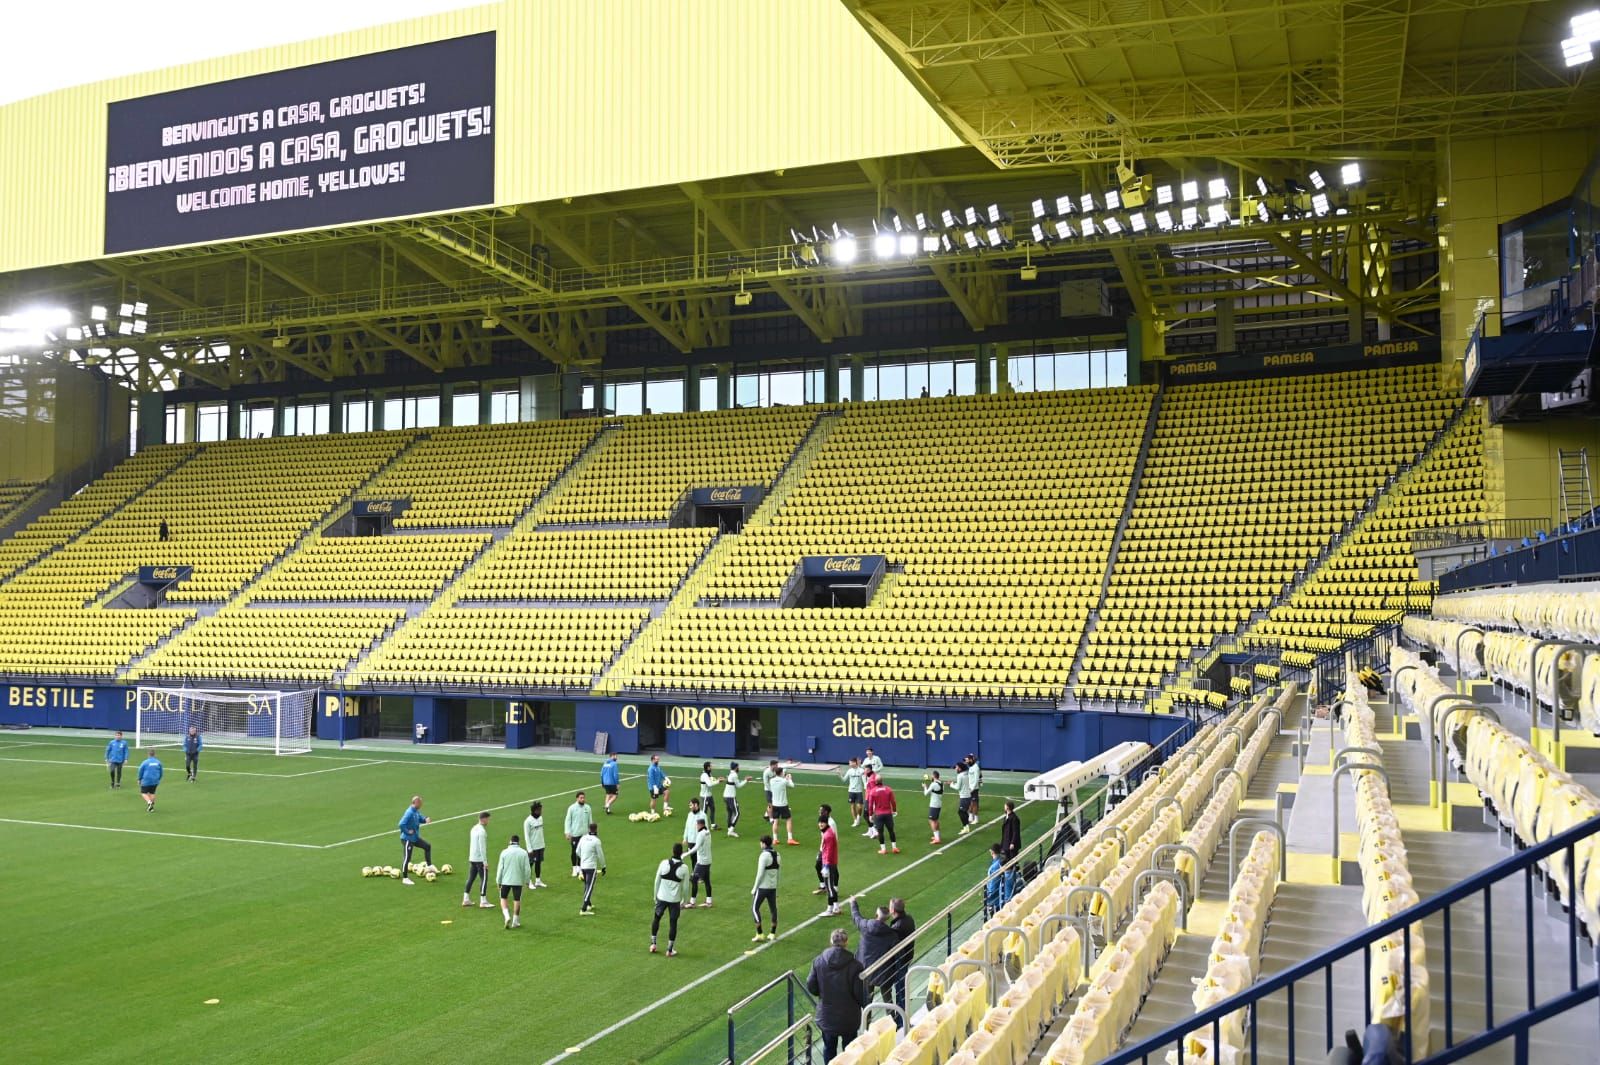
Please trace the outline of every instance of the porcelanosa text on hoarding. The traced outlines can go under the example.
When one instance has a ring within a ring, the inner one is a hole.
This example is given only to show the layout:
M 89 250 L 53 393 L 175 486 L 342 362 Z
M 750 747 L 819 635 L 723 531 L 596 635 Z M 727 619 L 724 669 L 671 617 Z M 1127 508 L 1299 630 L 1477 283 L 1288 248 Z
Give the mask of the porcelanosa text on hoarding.
M 113 103 L 108 114 L 106 249 L 108 253 L 472 206 L 494 201 L 494 34 L 486 33 Z

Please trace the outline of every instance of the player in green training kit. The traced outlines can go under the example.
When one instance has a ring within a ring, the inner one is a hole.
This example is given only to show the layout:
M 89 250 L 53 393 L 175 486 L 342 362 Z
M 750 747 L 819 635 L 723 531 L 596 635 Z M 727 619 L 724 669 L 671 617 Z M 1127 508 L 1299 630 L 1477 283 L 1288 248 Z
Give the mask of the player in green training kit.
M 528 880 L 530 873 L 528 857 L 518 836 L 512 835 L 504 851 L 499 856 L 496 879 L 500 889 L 500 904 L 507 929 L 520 927 L 520 912 L 523 887 Z
M 574 803 L 568 808 L 564 820 L 564 833 L 569 841 L 571 852 L 572 877 L 577 878 L 581 876 L 579 849 L 580 842 L 587 834 L 593 823 L 592 809 L 587 805 L 585 793 L 581 791 L 576 794 Z
M 935 770 L 931 772 L 931 779 L 924 785 L 923 790 L 928 799 L 928 817 L 932 836 L 930 844 L 937 845 L 941 843 L 940 825 L 941 818 L 944 786 L 939 771 Z
M 531 804 L 529 816 L 525 818 L 523 828 L 523 841 L 532 869 L 532 878 L 528 884 L 529 889 L 548 888 L 541 878 L 542 864 L 545 854 L 545 834 L 542 802 L 535 802 Z
M 580 916 L 592 916 L 595 912 L 592 906 L 592 899 L 597 876 L 603 876 L 606 872 L 606 860 L 598 834 L 598 826 L 591 822 L 585 835 L 580 839 L 577 849 L 584 889 Z
M 779 883 L 779 858 L 771 835 L 761 837 L 761 850 L 758 856 L 756 877 L 752 890 L 752 912 L 756 929 L 752 942 L 763 940 L 775 941 L 778 928 L 777 894 Z M 771 917 L 771 931 L 764 934 L 760 908 L 764 902 L 768 906 Z
M 852 816 L 852 828 L 859 827 L 863 814 L 866 773 L 858 758 L 852 757 L 848 765 L 841 773 L 847 789 L 847 797 Z
M 678 926 L 686 866 L 683 860 L 683 845 L 675 842 L 672 849 L 672 855 L 659 864 L 654 885 L 655 907 L 651 930 L 650 953 L 658 953 L 657 943 L 661 919 L 664 913 L 669 916 L 668 940 L 666 957 L 676 957 L 675 942 Z

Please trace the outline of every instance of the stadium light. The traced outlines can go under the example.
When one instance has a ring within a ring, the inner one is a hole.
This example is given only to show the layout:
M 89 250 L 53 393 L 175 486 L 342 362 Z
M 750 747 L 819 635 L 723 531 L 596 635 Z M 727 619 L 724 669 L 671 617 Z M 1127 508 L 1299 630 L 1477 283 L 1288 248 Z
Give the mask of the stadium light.
M 851 235 L 844 233 L 833 240 L 830 246 L 830 256 L 836 263 L 849 264 L 855 260 L 859 250 L 855 238 Z
M 90 316 L 93 321 L 102 322 L 106 320 L 107 316 L 106 308 L 102 305 L 97 304 L 90 307 Z
M 1071 224 L 1066 219 L 1061 219 L 1056 222 L 1055 227 L 1056 236 L 1058 240 L 1065 240 L 1074 237 L 1075 233 Z
M 1329 198 L 1325 192 L 1317 192 L 1312 197 L 1312 202 L 1313 210 L 1316 216 L 1321 217 L 1325 216 L 1331 211 L 1331 206 Z
M 1181 186 L 1181 195 L 1184 202 L 1192 202 L 1199 199 L 1199 185 L 1198 181 L 1184 181 Z
M 964 243 L 969 250 L 976 250 L 980 244 L 980 240 L 976 231 L 972 229 L 968 229 L 963 232 L 962 237 Z
M 1359 162 L 1351 162 L 1343 165 L 1341 169 L 1341 181 L 1346 188 L 1361 184 L 1362 179 L 1362 171 Z
M 1142 212 L 1135 212 L 1129 216 L 1129 222 L 1131 230 L 1135 233 L 1142 233 L 1146 231 L 1147 227 L 1147 222 L 1145 216 Z
M 985 234 L 989 246 L 993 248 L 998 248 L 1010 243 L 1002 227 L 998 225 L 991 225 L 986 229 Z
M 1214 226 L 1224 225 L 1229 221 L 1229 217 L 1226 206 L 1221 203 L 1215 203 L 1208 204 L 1207 213 L 1208 224 Z
M 1156 196 L 1158 205 L 1167 205 L 1173 203 L 1173 187 L 1169 184 L 1156 187 Z
M 978 224 L 979 216 L 975 206 L 968 206 L 965 210 L 965 220 L 967 225 L 974 226 Z
M 1043 227 L 1039 222 L 1034 222 L 1031 228 L 1031 234 L 1034 242 L 1041 245 L 1046 243 L 1047 239 L 1045 231 Z
M 1048 213 L 1045 202 L 1042 198 L 1036 198 L 1031 202 L 1032 217 L 1037 220 L 1046 217 Z
M 919 250 L 920 241 L 917 235 L 909 233 L 904 233 L 899 238 L 899 255 L 908 258 L 915 257 Z
M 1256 214 L 1258 219 L 1262 222 L 1267 222 L 1271 220 L 1271 213 L 1264 199 L 1256 203 Z
M 1088 213 L 1094 211 L 1096 208 L 1094 197 L 1091 193 L 1084 193 L 1080 198 L 1080 205 L 1083 212 Z
M 1223 200 L 1228 198 L 1229 194 L 1229 187 L 1227 181 L 1221 178 L 1214 178 L 1209 180 L 1208 189 L 1209 197 L 1214 200 Z
M 1573 36 L 1560 41 L 1566 67 L 1578 66 L 1593 59 L 1593 45 L 1600 41 L 1600 8 L 1574 16 L 1570 20 Z
M 895 256 L 898 246 L 898 240 L 892 232 L 880 231 L 875 234 L 872 245 L 874 256 L 879 259 L 889 259 Z
M 1111 216 L 1104 219 L 1102 223 L 1107 232 L 1112 235 L 1116 235 L 1120 234 L 1122 230 L 1122 225 L 1115 216 Z
M 941 216 L 942 225 L 946 229 L 954 229 L 957 225 L 956 219 L 952 211 L 947 209 L 942 211 Z
M 1191 206 L 1184 206 L 1182 210 L 1181 218 L 1182 224 L 1185 228 L 1193 228 L 1199 225 L 1199 215 L 1198 208 Z
M 1308 176 L 1314 188 L 1318 190 L 1323 190 L 1326 186 L 1326 181 L 1318 170 L 1312 170 Z M 1291 187 L 1290 192 L 1296 191 Z
M 941 247 L 939 234 L 924 234 L 921 238 L 921 249 L 923 253 L 928 254 L 937 253 Z
M 1070 196 L 1064 195 L 1056 199 L 1056 215 L 1063 216 L 1073 213 L 1075 209 L 1073 202 Z
M 1258 176 L 1255 180 L 1255 184 L 1259 194 L 1263 197 L 1270 195 L 1270 186 L 1264 177 Z
M 1090 237 L 1095 235 L 1095 227 L 1093 217 L 1085 216 L 1081 221 L 1080 225 L 1081 235 L 1085 237 Z
M 1158 228 L 1163 231 L 1170 231 L 1173 227 L 1173 219 L 1171 213 L 1165 210 L 1158 210 L 1155 214 L 1155 218 Z
M 1115 190 L 1108 190 L 1104 195 L 1104 202 L 1107 210 L 1119 210 L 1121 207 L 1121 199 L 1119 191 Z

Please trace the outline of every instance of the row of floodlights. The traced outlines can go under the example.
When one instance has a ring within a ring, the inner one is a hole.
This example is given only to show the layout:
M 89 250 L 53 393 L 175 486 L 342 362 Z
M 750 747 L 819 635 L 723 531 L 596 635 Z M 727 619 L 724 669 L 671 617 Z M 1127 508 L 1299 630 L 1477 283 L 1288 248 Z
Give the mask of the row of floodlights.
M 1600 40 L 1600 8 L 1571 17 L 1572 36 L 1562 40 L 1561 44 L 1566 67 L 1573 67 L 1588 62 L 1594 58 L 1593 48 Z
M 1046 245 L 1102 235 L 1215 228 L 1236 222 L 1265 221 L 1342 213 L 1332 181 L 1316 169 L 1307 174 L 1309 185 L 1289 178 L 1279 188 L 1262 176 L 1255 179 L 1255 194 L 1237 200 L 1226 179 L 1190 180 L 1154 186 L 1149 179 L 1136 177 L 1097 196 L 1092 193 L 1032 201 L 1030 231 L 1033 244 Z M 1015 219 L 996 202 L 981 208 L 971 205 L 960 211 L 945 209 L 937 217 L 919 212 L 909 224 L 895 214 L 886 225 L 873 220 L 870 240 L 838 224 L 806 234 L 791 229 L 796 265 L 851 265 L 867 252 L 880 261 L 956 252 L 1013 247 L 1017 241 Z M 1364 177 L 1358 161 L 1341 165 L 1337 184 L 1346 189 L 1359 185 Z
M 96 304 L 90 307 L 86 321 L 79 322 L 73 312 L 63 307 L 35 307 L 0 316 L 0 351 L 51 351 L 60 346 L 113 337 L 142 335 L 148 331 L 148 305 L 142 301 L 119 304 L 114 313 L 105 306 Z

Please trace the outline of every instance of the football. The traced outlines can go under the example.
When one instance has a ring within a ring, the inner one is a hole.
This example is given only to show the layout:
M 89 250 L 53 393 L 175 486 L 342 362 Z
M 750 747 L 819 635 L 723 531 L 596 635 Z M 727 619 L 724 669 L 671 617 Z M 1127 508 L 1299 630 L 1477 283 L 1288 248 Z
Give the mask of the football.
M 368 866 L 362 868 L 362 877 L 371 877 L 374 875 L 375 871 L 373 867 Z
M 400 879 L 400 871 L 396 869 L 390 869 L 389 874 L 390 878 L 395 879 Z
M 438 874 L 439 870 L 434 865 L 426 865 L 423 870 L 424 875 L 431 879 Z
M 437 878 L 436 872 L 430 870 L 424 874 L 424 879 L 429 882 L 434 882 Z
M 663 788 L 669 788 L 673 785 L 670 777 L 664 777 L 662 783 Z
M 453 871 L 453 867 L 448 863 L 441 866 L 439 869 L 440 874 L 445 875 L 450 875 Z

